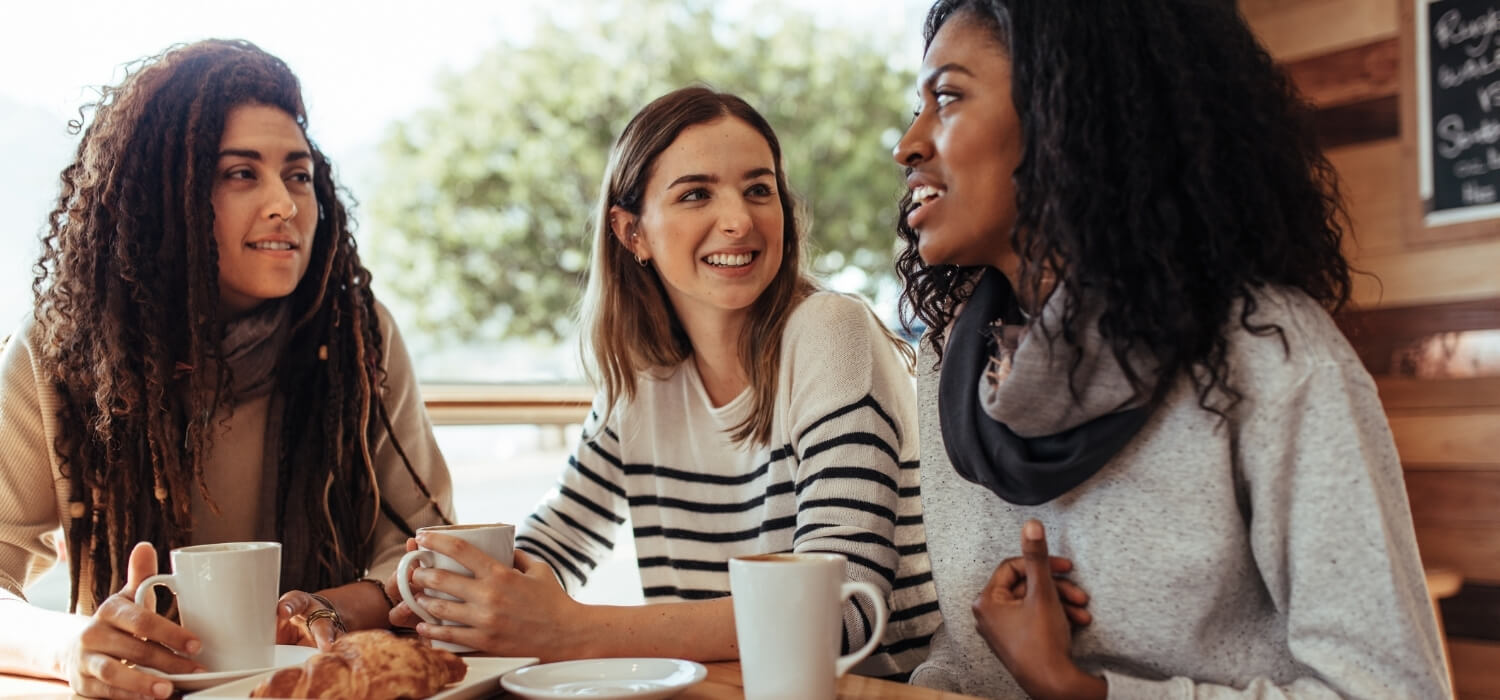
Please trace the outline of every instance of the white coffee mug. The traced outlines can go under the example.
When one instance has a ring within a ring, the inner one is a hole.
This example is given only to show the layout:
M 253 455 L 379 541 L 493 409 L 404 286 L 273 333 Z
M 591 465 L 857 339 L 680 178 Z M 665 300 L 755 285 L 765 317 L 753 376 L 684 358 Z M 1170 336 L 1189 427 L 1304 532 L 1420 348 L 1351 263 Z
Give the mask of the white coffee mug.
M 419 528 L 419 532 L 438 533 L 464 540 L 482 552 L 507 566 L 513 566 L 515 525 L 490 524 L 448 525 Z M 436 568 L 470 577 L 474 573 L 447 556 L 423 548 L 407 553 L 398 564 L 396 578 L 402 598 L 419 617 L 431 625 L 462 626 L 457 623 L 437 618 L 417 602 L 410 585 L 410 570 L 417 565 Z M 474 651 L 473 647 L 434 639 L 433 646 L 460 653 Z M 457 597 L 432 589 L 422 589 L 426 595 L 459 602 Z
M 882 592 L 869 582 L 846 582 L 846 559 L 843 555 L 823 553 L 790 553 L 735 557 L 729 561 L 730 582 L 745 696 L 747 700 L 830 700 L 835 697 L 835 680 L 874 651 L 884 634 L 889 612 Z M 874 606 L 873 629 L 864 647 L 841 657 L 837 655 L 841 640 L 843 602 L 856 594 L 865 594 Z
M 210 672 L 247 670 L 272 667 L 275 660 L 276 605 L 279 595 L 281 544 L 273 542 L 235 542 L 191 546 L 173 549 L 170 554 L 173 573 L 156 575 L 146 579 L 135 592 L 136 603 L 155 610 L 155 585 L 165 586 L 175 593 L 181 625 L 202 642 L 201 651 L 194 658 Z

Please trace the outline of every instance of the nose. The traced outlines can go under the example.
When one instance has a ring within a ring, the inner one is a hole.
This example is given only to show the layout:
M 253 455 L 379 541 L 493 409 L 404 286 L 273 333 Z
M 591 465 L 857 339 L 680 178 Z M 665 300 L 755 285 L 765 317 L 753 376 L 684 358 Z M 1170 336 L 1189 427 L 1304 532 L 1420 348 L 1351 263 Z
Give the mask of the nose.
M 297 205 L 285 183 L 278 179 L 271 179 L 268 188 L 267 200 L 265 204 L 266 217 L 271 218 L 278 218 L 284 223 L 289 222 L 298 215 L 299 211 Z
M 719 225 L 721 232 L 728 236 L 737 237 L 746 235 L 750 231 L 752 226 L 750 213 L 747 203 L 742 199 L 731 198 L 721 199 L 722 204 L 719 212 Z
M 929 133 L 927 112 L 925 110 L 916 117 L 893 149 L 892 154 L 895 161 L 902 166 L 913 167 L 930 159 L 933 152 L 933 148 Z

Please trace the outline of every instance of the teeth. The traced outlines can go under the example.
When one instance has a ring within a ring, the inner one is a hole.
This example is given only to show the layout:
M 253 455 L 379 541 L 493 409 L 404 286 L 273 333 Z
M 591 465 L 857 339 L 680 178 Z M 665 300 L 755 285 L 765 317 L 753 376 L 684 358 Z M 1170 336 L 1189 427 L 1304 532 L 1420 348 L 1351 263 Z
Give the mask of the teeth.
M 753 260 L 753 253 L 743 253 L 741 254 L 712 254 L 705 257 L 705 261 L 712 265 L 728 267 L 735 267 L 747 265 Z
M 250 248 L 265 250 L 290 250 L 294 247 L 291 243 L 282 241 L 266 241 L 248 244 Z
M 912 189 L 912 197 L 914 202 L 921 203 L 925 203 L 942 196 L 943 191 L 935 187 L 924 185 L 920 185 Z

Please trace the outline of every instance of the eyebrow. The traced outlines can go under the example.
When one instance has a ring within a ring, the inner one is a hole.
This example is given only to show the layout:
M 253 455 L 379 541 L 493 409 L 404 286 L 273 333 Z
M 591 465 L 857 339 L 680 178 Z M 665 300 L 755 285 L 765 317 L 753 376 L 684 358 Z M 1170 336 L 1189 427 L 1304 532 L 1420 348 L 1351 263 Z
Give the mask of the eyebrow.
M 938 67 L 928 76 L 922 82 L 923 88 L 930 91 L 935 82 L 944 74 L 948 72 L 957 72 L 971 77 L 975 77 L 973 73 L 961 64 L 950 62 Z
M 263 160 L 262 154 L 258 151 L 249 149 L 225 149 L 220 151 L 219 158 L 232 157 L 242 157 L 257 160 Z M 311 159 L 311 154 L 306 151 L 293 151 L 288 153 L 285 159 L 287 162 L 307 159 Z
M 711 184 L 718 183 L 719 179 L 716 175 L 704 174 L 688 174 L 680 177 L 671 182 L 666 189 L 670 189 L 684 183 L 706 183 Z M 774 171 L 770 168 L 760 167 L 749 170 L 743 175 L 742 179 L 749 180 L 769 175 L 774 175 Z

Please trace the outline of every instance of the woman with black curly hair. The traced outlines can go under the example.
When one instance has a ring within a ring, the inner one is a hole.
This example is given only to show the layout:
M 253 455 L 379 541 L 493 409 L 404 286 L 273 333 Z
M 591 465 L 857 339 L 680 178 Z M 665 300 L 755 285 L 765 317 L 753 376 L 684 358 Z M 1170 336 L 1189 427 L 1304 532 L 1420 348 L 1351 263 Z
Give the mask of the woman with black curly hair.
M 172 683 L 134 667 L 148 666 L 170 674 L 191 673 L 201 644 L 191 632 L 133 603 L 134 588 L 165 563 L 168 549 L 190 544 L 258 540 L 282 542 L 278 642 L 327 643 L 339 627 L 386 627 L 390 603 L 383 585 L 416 527 L 452 521 L 450 484 L 396 326 L 372 293 L 326 158 L 309 140 L 299 82 L 283 62 L 247 42 L 211 40 L 178 47 L 143 62 L 118 86 L 104 89 L 62 183 L 37 268 L 34 316 L 9 340 L 0 365 L 0 671 L 60 677 L 83 695 L 167 697 Z M 56 560 L 55 533 L 60 526 L 72 585 L 73 615 L 42 610 L 25 603 L 22 589 Z
M 939 0 L 927 17 L 919 112 L 894 151 L 911 191 L 902 201 L 899 231 L 907 246 L 898 261 L 908 306 L 931 329 L 921 344 L 922 494 L 932 566 L 945 624 L 912 682 L 991 697 L 1444 697 L 1450 695 L 1396 452 L 1372 381 L 1330 318 L 1349 298 L 1349 268 L 1339 249 L 1346 225 L 1333 170 L 1314 142 L 1303 101 L 1224 0 Z M 1069 569 L 1072 580 L 1087 592 L 1091 624 L 1071 630 L 1051 576 Z M 1065 560 L 1048 567 L 1048 549 Z

